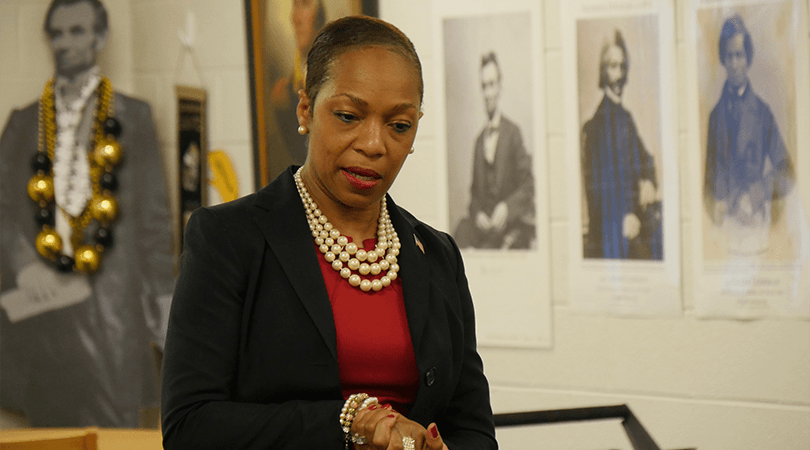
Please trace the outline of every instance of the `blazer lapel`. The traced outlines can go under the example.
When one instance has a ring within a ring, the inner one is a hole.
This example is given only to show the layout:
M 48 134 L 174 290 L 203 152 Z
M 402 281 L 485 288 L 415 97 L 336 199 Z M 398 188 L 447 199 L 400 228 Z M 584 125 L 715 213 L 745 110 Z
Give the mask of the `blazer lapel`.
M 292 169 L 288 169 L 269 185 L 259 191 L 256 198 L 257 212 L 254 219 L 264 235 L 265 239 L 271 250 L 282 263 L 283 270 L 322 336 L 336 362 L 337 358 L 336 334 L 333 314 L 318 262 L 312 238 L 301 201 L 294 184 Z
M 401 212 L 389 195 L 388 200 L 390 216 L 401 242 L 400 254 L 398 258 L 402 280 L 404 302 L 413 346 L 420 374 L 424 372 L 425 368 L 421 366 L 420 356 L 421 340 L 426 321 L 430 291 L 430 277 L 424 252 L 431 249 L 425 249 L 418 237 L 414 225 Z

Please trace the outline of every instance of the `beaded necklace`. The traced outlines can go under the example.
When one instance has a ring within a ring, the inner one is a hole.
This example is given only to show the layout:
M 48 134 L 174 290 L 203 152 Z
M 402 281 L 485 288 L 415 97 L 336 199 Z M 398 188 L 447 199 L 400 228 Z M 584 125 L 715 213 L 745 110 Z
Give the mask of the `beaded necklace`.
M 96 272 L 100 266 L 102 253 L 113 244 L 111 225 L 118 216 L 118 204 L 113 194 L 119 185 L 114 170 L 122 159 L 123 153 L 117 139 L 121 132 L 121 126 L 113 117 L 113 89 L 110 81 L 105 77 L 100 80 L 91 140 L 87 154 L 90 170 L 92 197 L 78 216 L 72 216 L 60 208 L 72 230 L 70 238 L 74 253 L 73 258 L 63 253 L 63 239 L 54 228 L 56 208 L 53 167 L 57 127 L 55 117 L 54 80 L 50 80 L 46 83 L 39 105 L 38 149 L 32 160 L 33 175 L 28 182 L 27 190 L 30 198 L 39 206 L 35 219 L 41 230 L 35 240 L 36 249 L 41 256 L 52 263 L 62 272 L 73 270 L 89 275 Z M 94 219 L 100 224 L 94 235 L 93 243 L 83 243 L 84 231 Z
M 312 235 L 326 261 L 331 263 L 333 269 L 339 272 L 342 278 L 347 279 L 351 286 L 358 287 L 364 292 L 381 290 L 397 278 L 399 269 L 397 261 L 401 243 L 388 214 L 386 198 L 382 197 L 378 222 L 377 241 L 374 250 L 359 249 L 356 243 L 348 241 L 327 219 L 310 195 L 301 177 L 302 168 L 299 168 L 294 177 L 297 188 L 306 212 Z M 377 275 L 383 272 L 388 272 L 378 279 L 367 279 L 360 276 Z

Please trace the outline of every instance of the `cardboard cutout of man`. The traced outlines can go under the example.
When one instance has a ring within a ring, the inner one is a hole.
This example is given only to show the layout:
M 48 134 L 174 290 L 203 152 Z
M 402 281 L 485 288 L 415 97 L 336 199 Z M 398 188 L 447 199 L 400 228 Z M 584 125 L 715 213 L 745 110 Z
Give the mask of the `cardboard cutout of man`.
M 581 138 L 581 166 L 587 213 L 587 230 L 584 236 L 583 257 L 588 258 L 631 259 L 662 259 L 661 218 L 660 203 L 657 199 L 657 186 L 653 158 L 644 146 L 632 117 L 622 104 L 622 96 L 627 80 L 629 65 L 625 41 L 617 29 L 612 39 L 603 46 L 600 58 L 600 73 L 599 86 L 604 92 L 604 96 L 591 119 L 583 126 Z
M 711 114 L 708 129 L 704 189 L 704 203 L 707 213 L 715 226 L 724 230 L 728 239 L 730 253 L 740 255 L 759 255 L 767 252 L 770 226 L 778 220 L 782 206 L 781 202 L 791 191 L 795 182 L 795 170 L 773 115 L 768 105 L 755 93 L 748 77 L 754 54 L 752 39 L 740 15 L 734 15 L 724 22 L 719 42 L 719 56 L 727 75 L 721 96 Z
M 141 408 L 156 405 L 157 388 L 151 342 L 163 343 L 162 317 L 158 297 L 170 295 L 173 285 L 173 260 L 171 228 L 159 151 L 149 105 L 113 91 L 110 81 L 100 75 L 96 60 L 108 37 L 107 11 L 98 0 L 53 0 L 43 24 L 54 58 L 56 76 L 47 83 L 41 98 L 23 109 L 13 111 L 0 139 L 0 305 L 2 407 L 23 411 L 34 426 L 61 427 L 93 426 L 112 427 L 137 427 Z
M 502 78 L 500 67 L 495 53 L 491 52 L 482 56 L 480 73 L 482 89 L 487 115 L 487 124 L 477 137 L 474 150 L 472 182 L 470 190 L 471 196 L 467 216 L 457 224 L 454 236 L 460 248 L 501 249 L 528 249 L 535 240 L 534 206 L 534 186 L 531 157 L 524 146 L 519 127 L 504 115 L 499 106 Z

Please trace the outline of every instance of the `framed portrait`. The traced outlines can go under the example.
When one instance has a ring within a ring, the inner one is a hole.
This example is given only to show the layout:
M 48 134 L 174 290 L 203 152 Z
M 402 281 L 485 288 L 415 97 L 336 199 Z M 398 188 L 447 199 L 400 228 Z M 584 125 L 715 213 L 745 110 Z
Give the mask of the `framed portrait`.
M 186 224 L 193 211 L 206 203 L 207 133 L 206 94 L 204 89 L 186 86 L 175 86 L 177 109 L 177 166 L 178 170 L 177 177 L 179 201 L 179 225 L 177 233 L 177 242 L 182 250 L 182 240 Z
M 291 164 L 303 164 L 306 157 L 306 137 L 297 134 L 298 123 L 296 113 L 298 98 L 297 92 L 304 87 L 306 55 L 317 33 L 327 22 L 344 16 L 360 14 L 378 16 L 378 0 L 245 0 L 248 57 L 249 62 L 253 150 L 254 154 L 254 178 L 257 189 L 265 185 Z

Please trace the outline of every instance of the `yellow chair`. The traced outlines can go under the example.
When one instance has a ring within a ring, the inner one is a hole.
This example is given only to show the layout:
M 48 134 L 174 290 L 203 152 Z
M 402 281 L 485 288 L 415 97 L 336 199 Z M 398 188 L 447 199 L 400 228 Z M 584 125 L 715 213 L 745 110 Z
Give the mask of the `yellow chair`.
M 0 439 L 0 450 L 97 450 L 97 442 L 98 438 L 96 429 L 81 430 L 76 434 L 66 436 L 65 433 L 47 433 L 47 432 L 31 434 L 24 436 L 13 437 Z

